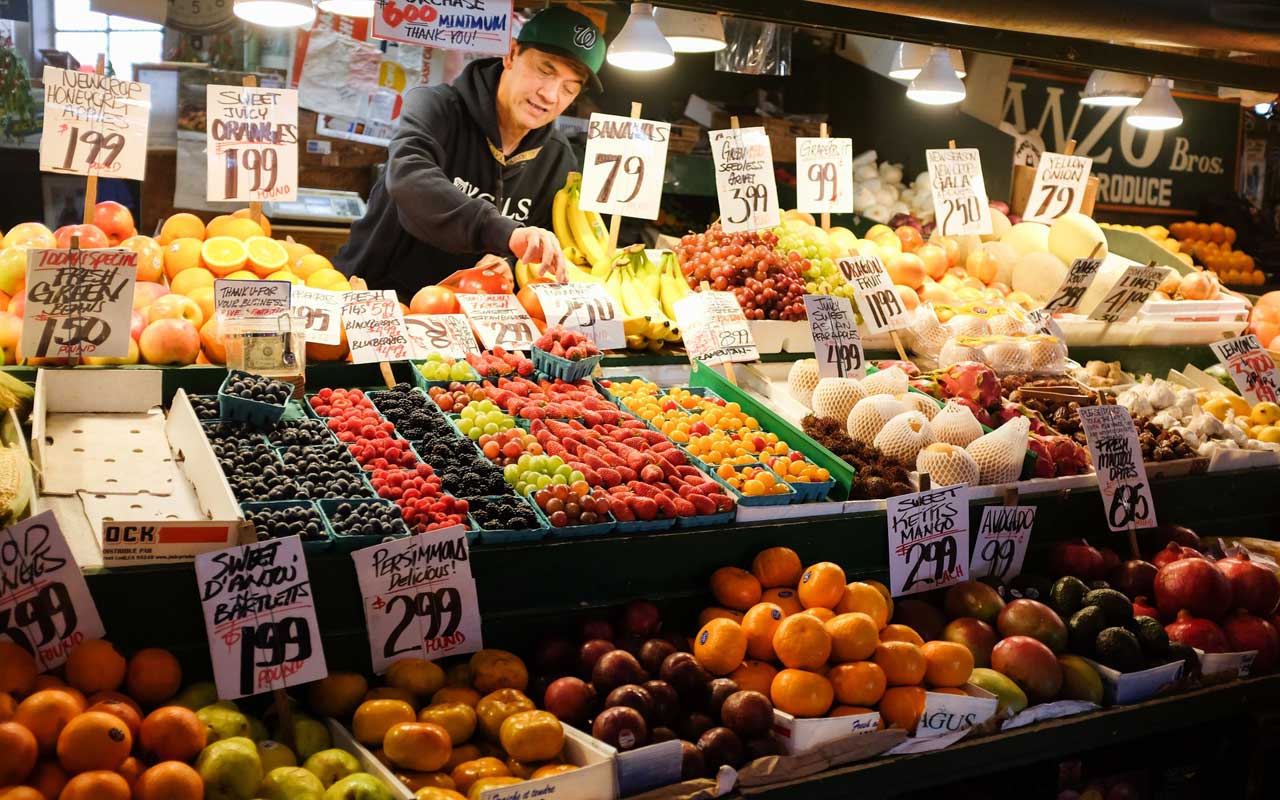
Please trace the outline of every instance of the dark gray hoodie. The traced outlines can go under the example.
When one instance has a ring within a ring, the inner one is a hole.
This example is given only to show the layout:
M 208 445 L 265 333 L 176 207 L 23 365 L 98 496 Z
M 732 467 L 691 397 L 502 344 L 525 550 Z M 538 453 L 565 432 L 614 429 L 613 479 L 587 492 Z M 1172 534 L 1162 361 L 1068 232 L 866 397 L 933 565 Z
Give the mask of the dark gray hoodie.
M 336 264 L 345 274 L 362 276 L 371 288 L 392 288 L 406 304 L 419 288 L 440 281 L 455 270 L 472 266 L 486 252 L 511 258 L 508 241 L 518 227 L 532 226 L 550 229 L 553 196 L 578 163 L 565 138 L 550 125 L 527 133 L 514 154 L 503 157 L 496 113 L 496 91 L 503 66 L 500 58 L 478 60 L 468 65 L 452 85 L 413 88 L 406 94 L 399 126 L 391 142 L 385 174 L 371 189 L 366 215 L 353 225 L 348 243 L 338 253 Z

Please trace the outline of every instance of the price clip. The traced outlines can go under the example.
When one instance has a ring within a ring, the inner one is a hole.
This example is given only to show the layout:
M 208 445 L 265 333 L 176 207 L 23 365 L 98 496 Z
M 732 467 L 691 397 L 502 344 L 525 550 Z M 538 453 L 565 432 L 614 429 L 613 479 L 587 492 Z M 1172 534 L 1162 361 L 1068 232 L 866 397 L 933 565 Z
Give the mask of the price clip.
M 845 279 L 854 289 L 854 298 L 864 325 L 873 334 L 897 331 L 909 327 L 910 319 L 898 293 L 879 258 L 875 256 L 853 256 L 839 259 L 837 265 Z
M 731 292 L 703 290 L 688 294 L 675 303 L 674 310 L 690 362 L 699 361 L 711 366 L 759 360 L 759 355 L 749 325 L 736 298 Z
M 42 75 L 45 92 L 43 125 L 40 142 L 40 169 L 45 172 L 88 176 L 83 222 L 93 223 L 97 176 L 143 180 L 145 173 L 150 104 L 150 88 L 147 84 L 103 75 L 103 57 L 99 56 L 97 72 L 72 71 L 46 65 Z
M 353 290 L 344 294 L 342 317 L 349 344 L 353 363 L 385 363 L 396 360 L 405 360 L 411 357 L 409 336 L 395 290 L 366 290 Z M 389 367 L 383 371 L 384 379 L 390 387 L 394 382 Z
M 415 359 L 422 359 L 433 353 L 438 353 L 446 359 L 455 360 L 463 359 L 470 353 L 479 353 L 479 348 L 467 317 L 462 314 L 411 314 L 404 317 Z
M 584 211 L 654 220 L 658 217 L 665 174 L 666 157 L 671 127 L 669 123 L 639 119 L 640 104 L 634 103 L 631 118 L 593 113 L 589 119 L 582 182 L 580 208 Z
M 343 292 L 313 288 L 302 286 L 291 287 L 290 302 L 292 312 L 303 324 L 306 340 L 325 345 L 340 345 L 343 334 L 342 322 Z
M 1088 257 L 1074 259 L 1062 283 L 1042 309 L 1049 313 L 1070 313 L 1075 310 L 1095 278 L 1102 263 L 1102 259 L 1096 256 L 1102 245 L 1097 242 Z

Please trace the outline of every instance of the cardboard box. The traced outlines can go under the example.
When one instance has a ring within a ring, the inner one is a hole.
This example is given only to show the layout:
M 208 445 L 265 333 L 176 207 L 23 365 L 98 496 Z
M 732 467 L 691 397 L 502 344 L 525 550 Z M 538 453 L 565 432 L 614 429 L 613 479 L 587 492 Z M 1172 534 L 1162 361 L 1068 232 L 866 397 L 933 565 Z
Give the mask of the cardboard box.
M 684 155 L 692 153 L 704 139 L 706 135 L 706 129 L 693 120 L 686 119 L 672 123 L 668 147 L 668 154 L 680 154 Z
M 1242 651 L 1229 653 L 1207 653 L 1194 647 L 1200 661 L 1201 671 L 1204 676 L 1225 676 L 1243 678 L 1249 676 L 1257 650 Z
M 377 778 L 386 786 L 398 800 L 414 800 L 414 792 L 408 789 L 392 772 L 386 765 L 381 762 L 368 750 L 356 741 L 351 733 L 337 720 L 326 717 L 325 722 L 332 739 L 333 747 L 349 752 L 357 758 L 361 765 L 361 769 Z
M 1104 696 L 1108 705 L 1121 705 L 1138 703 L 1153 696 L 1161 689 L 1177 680 L 1182 671 L 1183 663 L 1178 661 L 1134 673 L 1122 673 L 1089 659 L 1085 659 L 1097 670 L 1104 684 Z
M 168 415 L 161 409 L 163 371 L 146 369 L 70 370 L 41 369 L 38 375 L 32 420 L 32 456 L 39 472 L 35 510 L 53 509 L 74 556 L 81 567 L 116 567 L 192 561 L 195 555 L 237 544 L 246 528 L 242 514 L 185 392 L 179 389 Z
M 917 739 L 956 733 L 982 725 L 995 715 L 998 704 L 997 698 L 991 693 L 972 684 L 967 684 L 963 688 L 965 695 L 958 695 L 935 692 L 926 692 L 925 709 L 919 720 L 915 733 Z
M 678 783 L 681 779 L 683 756 L 680 740 L 672 740 L 621 752 L 602 742 L 593 739 L 597 745 L 613 757 L 619 797 L 628 797 L 660 787 Z
M 881 719 L 878 712 L 866 714 L 831 718 L 799 719 L 775 708 L 773 734 L 780 743 L 785 754 L 796 755 L 811 751 L 826 743 L 846 737 L 866 735 L 880 730 Z

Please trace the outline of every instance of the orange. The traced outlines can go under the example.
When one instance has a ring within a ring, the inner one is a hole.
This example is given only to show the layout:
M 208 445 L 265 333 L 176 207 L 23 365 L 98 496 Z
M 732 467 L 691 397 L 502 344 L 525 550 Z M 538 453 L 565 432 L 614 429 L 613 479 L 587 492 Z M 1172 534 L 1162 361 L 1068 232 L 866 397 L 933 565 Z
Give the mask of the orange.
M 257 276 L 249 270 L 245 269 L 240 269 L 221 277 L 227 280 L 246 280 L 250 281 L 257 280 Z
M 738 611 L 712 606 L 704 609 L 700 612 L 698 621 L 700 626 L 705 625 L 713 619 L 728 619 L 732 621 L 740 623 L 744 618 L 744 614 Z
M 205 226 L 201 219 L 193 214 L 183 212 L 171 215 L 164 222 L 157 240 L 163 246 L 167 246 L 177 239 L 184 238 L 193 238 L 202 241 L 205 237 Z
M 887 586 L 879 581 L 871 580 L 864 580 L 862 582 L 872 586 L 882 595 L 886 602 L 889 617 L 891 620 L 894 610 L 894 602 Z
M 905 685 L 917 685 L 923 680 L 926 670 L 926 662 L 919 646 L 906 642 L 891 641 L 879 643 L 874 655 L 874 661 L 884 671 L 887 683 L 892 686 Z
M 58 800 L 131 800 L 131 790 L 127 781 L 120 775 L 114 772 L 99 770 L 82 773 L 75 776 L 69 781 L 60 796 Z
M 140 775 L 133 787 L 133 800 L 202 800 L 204 796 L 204 785 L 199 773 L 186 764 L 176 761 L 165 761 L 148 769 Z
M 164 249 L 156 240 L 146 236 L 135 235 L 122 240 L 119 246 L 133 251 L 138 254 L 136 281 L 158 282 L 164 274 Z
M 803 571 L 803 566 L 797 553 L 786 547 L 772 547 L 764 550 L 757 554 L 752 563 L 751 571 L 763 588 L 787 587 L 792 588 L 797 586 Z
M 6 722 L 11 720 L 17 707 L 17 701 L 10 693 L 0 692 L 0 722 Z
M 762 592 L 761 601 L 775 604 L 782 608 L 785 616 L 802 612 L 804 608 L 799 599 L 795 590 L 788 588 L 772 588 Z
M 27 776 L 26 785 L 33 787 L 45 798 L 53 799 L 58 798 L 66 784 L 69 776 L 56 761 L 49 760 L 37 763 L 36 768 Z
M 451 775 L 456 787 L 459 792 L 469 792 L 471 786 L 480 779 L 494 777 L 509 777 L 511 773 L 505 762 L 493 757 L 483 757 L 459 764 L 452 770 Z
M 355 738 L 363 744 L 376 746 L 382 744 L 384 737 L 389 729 L 399 723 L 416 722 L 416 715 L 411 704 L 398 700 L 373 700 L 362 703 L 354 712 L 351 728 Z
M 431 696 L 431 704 L 461 703 L 474 708 L 481 697 L 480 693 L 468 687 L 445 686 Z
M 759 691 L 768 697 L 770 690 L 770 686 L 777 671 L 772 665 L 762 661 L 750 660 L 744 660 L 741 665 L 727 676 L 732 680 L 743 690 Z
M 345 275 L 333 269 L 314 271 L 304 282 L 307 287 L 333 290 L 338 291 L 350 291 L 350 285 Z
M 473 654 L 468 663 L 471 676 L 471 684 L 478 691 L 486 694 L 501 689 L 516 689 L 524 692 L 528 685 L 528 671 L 523 661 L 513 653 L 497 649 L 483 649 Z M 430 693 L 434 693 L 441 686 L 435 686 Z
M 785 618 L 776 628 L 772 644 L 778 659 L 785 666 L 791 669 L 817 669 L 826 663 L 831 653 L 832 641 L 822 622 L 815 617 L 805 614 L 797 614 Z
M 265 214 L 259 213 L 256 217 L 252 215 L 250 208 L 243 208 L 235 211 L 230 215 L 234 218 L 242 218 L 251 220 L 257 224 L 264 232 L 265 236 L 270 237 L 272 232 L 270 221 Z
M 775 631 L 784 619 L 784 615 L 780 607 L 771 603 L 758 603 L 750 608 L 743 616 L 741 626 L 747 637 L 747 653 L 751 658 L 766 661 L 774 661 L 775 657 L 772 641 Z
M 882 628 L 887 624 L 889 617 L 887 604 L 883 596 L 874 586 L 864 582 L 852 582 L 843 588 L 842 595 L 836 606 L 837 613 L 861 612 L 871 617 L 876 624 L 878 629 Z
M 245 241 L 250 269 L 260 277 L 266 277 L 272 273 L 285 268 L 288 262 L 288 255 L 284 248 L 277 242 L 264 236 L 254 236 Z
M 307 252 L 290 261 L 289 265 L 292 272 L 305 281 L 310 278 L 313 273 L 324 270 L 333 270 L 333 266 L 329 259 L 313 252 Z M 286 251 L 291 250 L 287 246 Z
M 474 706 L 459 702 L 448 702 L 430 705 L 419 712 L 418 721 L 436 724 L 447 731 L 452 745 L 460 745 L 469 740 L 474 733 L 477 723 L 477 716 Z
M 454 790 L 446 788 L 436 787 L 424 787 L 417 790 L 414 796 L 415 800 L 467 800 L 466 796 L 461 794 Z
M 738 667 L 746 654 L 747 646 L 747 636 L 739 624 L 727 619 L 713 619 L 703 626 L 695 638 L 694 647 L 694 658 L 709 672 L 718 676 L 727 675 Z
M 883 670 L 876 663 L 865 661 L 837 665 L 831 669 L 827 676 L 833 686 L 836 698 L 840 703 L 857 706 L 874 706 L 885 692 L 887 683 Z
M 440 726 L 429 722 L 407 722 L 394 725 L 385 733 L 383 748 L 388 758 L 398 766 L 419 771 L 430 772 L 442 768 L 449 759 L 452 749 L 449 732 Z
M 6 692 L 18 697 L 23 697 L 34 690 L 37 674 L 37 667 L 33 656 L 24 648 L 10 641 L 0 641 L 0 692 Z
M 760 601 L 762 590 L 761 584 L 753 574 L 736 567 L 722 567 L 713 573 L 710 580 L 711 590 L 718 603 L 725 607 L 741 611 L 745 611 Z
M 28 786 L 15 786 L 13 787 L 0 787 L 0 800 L 46 800 L 45 796 L 36 789 Z
M 820 562 L 807 568 L 802 575 L 797 591 L 800 602 L 805 608 L 818 607 L 835 608 L 844 593 L 846 580 L 843 569 L 833 562 Z
M 129 756 L 133 741 L 127 725 L 121 720 L 113 715 L 97 711 L 87 711 L 68 722 L 59 735 L 56 748 L 59 762 L 68 772 L 75 773 L 93 770 L 115 770 Z
M 100 639 L 85 641 L 73 650 L 68 657 L 65 667 L 68 682 L 74 687 L 86 693 L 91 693 L 103 690 L 116 690 L 123 684 L 126 671 L 126 661 L 110 642 Z
M 82 712 L 84 707 L 79 699 L 68 692 L 56 689 L 36 691 L 20 702 L 15 712 L 13 721 L 29 729 L 35 736 L 42 754 L 49 754 L 54 751 L 58 737 L 65 725 Z
M 146 766 L 136 757 L 130 756 L 123 761 L 116 769 L 115 772 L 125 778 L 126 782 L 132 787 L 145 770 Z
M 199 267 L 184 270 L 170 279 L 170 290 L 175 293 L 191 297 L 193 291 L 203 288 L 213 289 L 215 281 L 215 275 L 207 269 Z
M 886 727 L 897 727 L 910 732 L 914 731 L 920 717 L 923 713 L 926 699 L 926 690 L 916 686 L 901 686 L 887 689 L 879 702 L 879 711 Z
M 444 686 L 444 671 L 440 666 L 429 660 L 411 657 L 398 660 L 392 663 L 383 678 L 388 686 L 405 690 L 420 698 L 429 697 Z
M 36 765 L 39 747 L 35 735 L 26 728 L 15 722 L 0 723 L 0 785 L 11 785 L 21 783 Z
M 925 681 L 931 687 L 961 687 L 968 681 L 974 666 L 974 659 L 971 651 L 963 645 L 948 641 L 931 641 L 923 645 L 920 649 L 926 661 Z
M 893 641 L 897 641 L 908 642 L 920 646 L 924 644 L 923 638 L 912 628 L 906 625 L 897 623 L 893 623 L 883 627 L 879 633 L 879 637 L 882 642 Z
M 776 708 L 795 717 L 819 717 L 827 712 L 834 700 L 834 690 L 827 678 L 812 672 L 793 669 L 784 669 L 775 676 L 770 688 L 770 696 Z
M 183 271 L 203 266 L 201 254 L 202 240 L 195 238 L 188 238 L 184 237 L 172 241 L 165 246 L 164 255 L 164 271 L 170 282 Z
M 282 269 L 271 273 L 266 276 L 266 280 L 286 281 L 295 286 L 305 285 L 305 282 L 291 271 L 287 269 Z
M 217 277 L 226 277 L 243 268 L 247 261 L 248 255 L 246 247 L 240 239 L 229 236 L 219 236 L 204 240 L 201 250 L 201 257 L 206 267 Z M 251 272 L 250 277 L 255 277 Z
M 207 325 L 209 321 L 215 321 L 216 308 L 215 303 L 215 291 L 213 285 L 199 286 L 190 290 L 186 296 L 193 300 L 201 310 L 203 319 Z M 188 270 L 185 274 L 195 275 L 202 272 L 212 277 L 211 273 L 202 270 Z
M 367 702 L 373 700 L 400 700 L 412 706 L 417 705 L 418 701 L 415 695 L 407 690 L 390 687 L 378 687 L 369 690 L 364 696 L 363 702 Z
M 207 735 L 206 727 L 193 710 L 180 706 L 166 706 L 157 709 L 144 718 L 139 732 L 140 752 L 149 758 L 158 761 L 173 760 L 186 762 L 196 757 L 205 746 Z
M 238 218 L 228 215 L 222 215 L 211 220 L 206 227 L 206 241 L 211 238 L 223 236 L 245 241 L 252 237 L 263 237 L 265 232 L 258 224 L 248 218 Z
M 307 700 L 312 709 L 319 715 L 344 719 L 350 716 L 368 690 L 368 681 L 359 673 L 334 671 L 324 678 L 313 682 L 307 685 Z
M 86 712 L 99 712 L 108 714 L 115 717 L 127 726 L 131 735 L 136 739 L 139 733 L 142 720 L 142 716 L 133 704 L 112 698 L 106 698 L 90 704 L 86 709 Z
M 227 359 L 225 340 L 219 333 L 219 322 L 215 316 L 204 322 L 199 331 L 202 348 L 201 354 L 212 364 L 225 364 Z
M 287 252 L 288 256 L 288 265 L 291 270 L 296 272 L 295 266 L 302 257 L 302 256 L 314 253 L 313 249 L 306 245 L 293 241 L 291 237 L 287 237 L 283 240 L 278 240 Z
M 813 607 L 815 608 L 805 609 L 802 614 L 814 617 L 825 624 L 828 621 L 836 616 L 835 612 L 830 609 L 821 607 Z
M 85 710 L 88 710 L 90 706 L 105 702 L 115 702 L 122 703 L 130 707 L 138 716 L 140 721 L 142 714 L 142 708 L 134 698 L 120 691 L 103 690 L 94 693 L 87 698 L 85 702 Z
M 880 641 L 876 624 L 871 617 L 860 612 L 839 614 L 823 624 L 832 639 L 831 659 L 836 662 L 860 661 L 871 657 Z
M 157 706 L 175 695 L 181 687 L 182 671 L 179 662 L 169 651 L 159 648 L 147 648 L 137 652 L 129 661 L 126 676 L 126 689 L 142 706 L 151 707 Z

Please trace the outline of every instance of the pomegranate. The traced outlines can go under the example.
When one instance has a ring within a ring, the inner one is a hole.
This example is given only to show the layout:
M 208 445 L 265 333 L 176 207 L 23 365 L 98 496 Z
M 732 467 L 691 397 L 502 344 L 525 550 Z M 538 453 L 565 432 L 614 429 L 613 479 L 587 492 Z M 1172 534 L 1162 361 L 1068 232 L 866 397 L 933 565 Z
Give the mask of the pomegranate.
M 1162 615 L 1150 602 L 1146 596 L 1136 596 L 1132 602 L 1134 617 L 1147 616 L 1158 620 L 1162 620 Z
M 1189 610 L 1193 615 L 1218 620 L 1230 609 L 1232 597 L 1231 585 L 1224 574 L 1213 564 L 1200 558 L 1184 558 L 1165 565 L 1158 570 L 1154 582 L 1154 593 L 1157 606 L 1166 618 L 1173 618 L 1183 609 Z
M 1267 567 L 1251 560 L 1246 551 L 1240 551 L 1217 561 L 1217 565 L 1227 578 L 1231 585 L 1234 608 L 1242 608 L 1253 614 L 1265 617 L 1273 612 L 1280 601 L 1280 584 L 1275 573 Z
M 1156 553 L 1151 562 L 1158 568 L 1162 567 L 1171 562 L 1187 558 L 1198 558 L 1202 559 L 1205 557 L 1197 550 L 1183 546 L 1175 542 L 1170 542 L 1166 546 Z
M 1253 674 L 1272 672 L 1280 660 L 1280 635 L 1270 621 L 1238 609 L 1225 620 L 1222 627 L 1232 651 L 1237 652 L 1251 650 L 1257 651 L 1251 670 Z
M 1157 570 L 1156 566 L 1146 561 L 1134 559 L 1124 562 L 1108 573 L 1108 581 L 1112 587 L 1122 592 L 1130 598 L 1137 598 L 1141 596 L 1151 596 L 1153 589 L 1153 583 Z
M 1202 551 L 1203 547 L 1200 537 L 1191 529 L 1178 525 L 1160 525 L 1151 532 L 1158 542 L 1175 542 L 1181 545 Z
M 1055 577 L 1074 576 L 1086 582 L 1102 578 L 1105 573 L 1103 557 L 1099 551 L 1083 540 L 1059 542 L 1053 545 L 1050 554 L 1050 571 Z
M 1230 646 L 1225 633 L 1218 625 L 1209 620 L 1196 617 L 1186 610 L 1181 610 L 1175 621 L 1165 626 L 1166 633 L 1171 641 L 1197 648 L 1207 653 L 1221 653 L 1230 651 Z
M 1111 547 L 1103 547 L 1098 549 L 1102 556 L 1104 568 L 1106 574 L 1111 574 L 1120 566 L 1121 562 L 1120 556 Z

